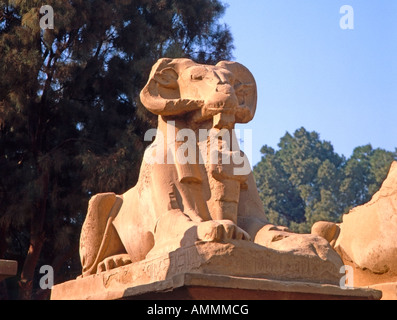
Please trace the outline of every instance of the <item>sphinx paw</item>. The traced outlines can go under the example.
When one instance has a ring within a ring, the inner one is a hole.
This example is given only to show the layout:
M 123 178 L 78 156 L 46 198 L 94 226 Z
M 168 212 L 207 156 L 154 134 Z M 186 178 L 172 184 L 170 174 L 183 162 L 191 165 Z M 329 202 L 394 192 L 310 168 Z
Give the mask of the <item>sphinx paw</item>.
M 97 273 L 98 273 L 111 270 L 131 263 L 131 260 L 128 254 L 118 254 L 120 255 L 115 255 L 104 259 L 100 264 L 99 262 L 97 269 Z
M 250 235 L 231 221 L 227 220 L 209 220 L 211 221 L 206 221 L 199 224 L 197 229 L 198 239 L 205 241 L 213 241 L 218 242 L 228 240 L 250 240 Z

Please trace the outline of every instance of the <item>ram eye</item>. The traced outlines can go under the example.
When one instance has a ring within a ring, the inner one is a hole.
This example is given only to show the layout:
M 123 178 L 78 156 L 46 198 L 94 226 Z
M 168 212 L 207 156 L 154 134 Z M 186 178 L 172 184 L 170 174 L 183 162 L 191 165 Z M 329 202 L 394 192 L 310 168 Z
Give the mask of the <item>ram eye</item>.
M 234 86 L 234 87 L 236 94 L 245 95 L 247 95 L 252 94 L 252 93 L 254 89 L 254 85 L 249 83 L 238 83 L 238 84 Z
M 191 80 L 195 81 L 199 81 L 203 80 L 203 75 L 191 75 Z

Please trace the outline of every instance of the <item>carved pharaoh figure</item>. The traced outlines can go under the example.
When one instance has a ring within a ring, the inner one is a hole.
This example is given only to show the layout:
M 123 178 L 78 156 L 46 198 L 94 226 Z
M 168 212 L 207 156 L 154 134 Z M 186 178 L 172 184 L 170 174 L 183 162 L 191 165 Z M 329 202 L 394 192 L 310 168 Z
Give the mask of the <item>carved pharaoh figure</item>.
M 147 109 L 158 116 L 157 136 L 150 147 L 146 150 L 137 184 L 122 195 L 111 193 L 95 195 L 90 201 L 87 216 L 81 233 L 80 250 L 83 277 L 169 252 L 185 246 L 192 246 L 198 241 L 217 242 L 240 241 L 252 241 L 262 246 L 278 250 L 317 256 L 324 260 L 333 257 L 334 251 L 326 240 L 320 236 L 295 234 L 283 227 L 271 226 L 266 219 L 251 170 L 235 170 L 247 165 L 247 160 L 239 149 L 231 146 L 236 139 L 233 129 L 236 123 L 247 123 L 254 117 L 257 100 L 257 90 L 254 78 L 247 68 L 236 62 L 221 62 L 214 66 L 198 64 L 188 59 L 165 59 L 158 61 L 153 67 L 147 84 L 141 93 L 141 101 Z M 190 142 L 197 151 L 193 156 L 193 161 L 180 161 L 180 149 L 186 141 L 178 136 L 187 128 L 193 133 Z M 210 145 L 215 145 L 217 153 L 213 156 Z M 210 133 L 206 136 L 200 135 L 200 129 Z M 236 163 L 236 159 L 244 159 L 243 163 Z M 148 161 L 154 158 L 165 161 Z

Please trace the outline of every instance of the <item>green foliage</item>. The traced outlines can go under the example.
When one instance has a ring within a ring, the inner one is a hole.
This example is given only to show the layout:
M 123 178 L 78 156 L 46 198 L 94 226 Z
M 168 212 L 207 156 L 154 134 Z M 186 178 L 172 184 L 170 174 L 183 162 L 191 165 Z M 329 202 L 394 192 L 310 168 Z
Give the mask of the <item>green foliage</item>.
M 309 232 L 312 225 L 317 221 L 323 220 L 336 222 L 340 220 L 342 214 L 354 207 L 369 201 L 373 194 L 378 191 L 387 174 L 392 162 L 397 160 L 397 152 L 390 152 L 380 149 L 373 149 L 371 145 L 362 146 L 355 149 L 352 156 L 348 159 L 335 153 L 331 144 L 325 141 L 321 141 L 317 132 L 307 132 L 304 128 L 299 128 L 292 137 L 288 132 L 280 140 L 278 151 L 266 146 L 261 149 L 262 159 L 254 168 L 254 175 L 256 179 L 260 196 L 264 204 L 265 211 L 270 222 L 279 225 L 285 225 L 298 232 Z
M 0 184 L 0 257 L 19 260 L 21 279 L 28 282 L 34 279 L 37 286 L 38 267 L 45 264 L 62 266 L 55 270 L 56 282 L 72 278 L 79 273 L 78 238 L 89 198 L 92 194 L 111 191 L 121 194 L 136 183 L 145 144 L 142 139 L 146 130 L 156 126 L 157 118 L 148 113 L 139 100 L 139 93 L 147 80 L 152 65 L 160 57 L 188 57 L 204 63 L 212 63 L 231 58 L 232 38 L 227 26 L 217 23 L 226 8 L 217 0 L 112 0 L 51 0 L 45 1 L 0 1 L 0 173 L 2 178 Z M 54 30 L 41 30 L 39 9 L 43 5 L 51 5 L 54 10 Z M 62 257 L 69 263 L 61 263 Z

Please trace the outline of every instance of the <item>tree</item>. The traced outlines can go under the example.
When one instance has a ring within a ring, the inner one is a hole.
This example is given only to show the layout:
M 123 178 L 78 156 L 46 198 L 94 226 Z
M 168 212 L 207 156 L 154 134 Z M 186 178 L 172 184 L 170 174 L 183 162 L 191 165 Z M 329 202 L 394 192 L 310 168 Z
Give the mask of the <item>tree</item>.
M 356 206 L 367 202 L 378 189 L 386 177 L 392 161 L 397 160 L 397 151 L 393 153 L 380 149 L 374 149 L 369 145 L 356 148 L 349 160 L 335 152 L 331 143 L 320 140 L 319 134 L 315 132 L 309 132 L 303 128 L 296 130 L 293 136 L 287 133 L 280 140 L 278 151 L 266 146 L 261 149 L 262 159 L 254 168 L 254 175 L 256 179 L 260 196 L 264 204 L 265 211 L 271 223 L 285 225 L 298 232 L 309 232 L 312 225 L 317 221 L 323 220 L 336 222 L 340 220 L 341 215 Z
M 390 164 L 397 159 L 397 152 L 389 152 L 382 149 L 373 149 L 371 145 L 365 145 L 354 149 L 353 153 L 346 163 L 344 170 L 344 179 L 341 185 L 342 200 L 345 205 L 345 212 L 356 206 L 360 205 L 369 201 L 375 192 L 377 192 L 387 175 L 390 167 Z
M 260 197 L 264 205 L 265 212 L 269 220 L 273 223 L 279 225 L 288 225 L 290 221 L 302 221 L 304 215 L 305 205 L 299 194 L 298 190 L 294 187 L 293 183 L 289 180 L 288 176 L 275 150 L 267 146 L 261 148 L 262 159 L 254 168 L 253 172 L 256 179 Z
M 226 8 L 217 0 L 188 1 L 184 0 L 73 0 L 69 1 L 57 0 L 40 1 L 15 0 L 0 2 L 0 138 L 0 171 L 3 178 L 0 183 L 0 256 L 18 260 L 20 267 L 19 298 L 30 299 L 39 279 L 38 266 L 45 264 L 54 266 L 57 282 L 72 278 L 79 274 L 78 238 L 89 198 L 92 194 L 107 191 L 122 192 L 135 184 L 146 143 L 142 142 L 145 130 L 156 125 L 156 118 L 145 110 L 139 100 L 139 92 L 144 85 L 153 64 L 160 57 L 188 57 L 204 63 L 213 63 L 219 60 L 229 59 L 232 48 L 232 38 L 227 26 L 217 23 Z M 53 6 L 55 29 L 40 30 L 39 9 L 44 4 Z

